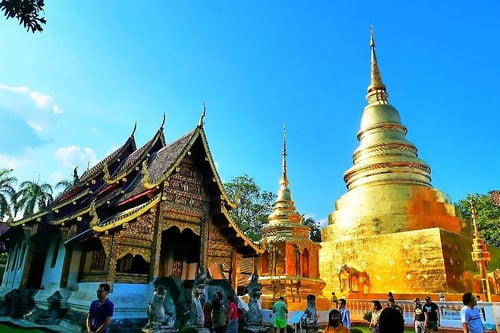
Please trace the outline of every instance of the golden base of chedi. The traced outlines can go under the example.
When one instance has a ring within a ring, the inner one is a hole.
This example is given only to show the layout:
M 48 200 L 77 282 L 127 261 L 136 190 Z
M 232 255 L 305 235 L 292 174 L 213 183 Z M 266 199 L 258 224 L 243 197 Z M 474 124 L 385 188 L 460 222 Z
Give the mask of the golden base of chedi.
M 339 297 L 345 295 L 358 293 L 385 294 L 389 291 L 400 294 L 456 293 L 468 291 L 481 293 L 481 283 L 476 264 L 472 262 L 470 254 L 472 239 L 437 228 L 425 229 L 374 236 L 368 236 L 351 239 L 323 242 L 320 251 L 320 265 L 321 277 L 326 283 L 323 294 L 327 297 L 334 290 Z M 491 253 L 498 256 L 500 253 Z M 489 282 L 494 285 L 494 281 Z

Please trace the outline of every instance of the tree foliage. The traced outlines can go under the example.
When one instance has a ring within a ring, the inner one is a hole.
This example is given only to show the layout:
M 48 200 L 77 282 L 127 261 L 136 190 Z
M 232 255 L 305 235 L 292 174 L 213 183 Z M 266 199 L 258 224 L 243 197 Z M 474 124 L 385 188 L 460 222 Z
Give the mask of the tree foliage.
M 54 189 L 59 190 L 61 190 L 60 191 L 56 198 L 60 197 L 64 193 L 70 188 L 79 182 L 79 177 L 77 171 L 78 167 L 75 167 L 72 180 L 66 179 L 64 179 L 60 181 L 55 185 Z
M 303 224 L 311 228 L 310 235 L 310 239 L 315 242 L 321 242 L 321 231 L 319 222 L 317 222 L 311 217 L 307 217 L 309 218 L 304 219 Z
M 44 0 L 0 0 L 0 8 L 4 13 L 4 14 L 7 19 L 12 18 L 18 19 L 20 25 L 23 25 L 29 32 L 30 30 L 34 33 L 38 31 L 42 33 L 43 29 L 42 24 L 46 24 L 46 20 L 44 17 L 40 17 L 40 14 L 44 12 Z
M 0 171 L 0 221 L 3 221 L 6 216 L 12 218 L 13 216 L 13 205 L 16 193 L 14 186 L 17 182 L 17 178 L 12 175 L 12 169 L 1 168 Z
M 253 178 L 246 175 L 233 178 L 228 182 L 224 184 L 225 189 L 228 195 L 232 198 L 238 197 L 237 208 L 230 211 L 229 213 L 232 219 L 245 234 L 252 240 L 257 241 L 262 238 L 262 226 L 267 223 L 267 219 L 272 210 L 272 205 L 277 197 L 271 192 L 263 191 L 255 182 Z
M 500 207 L 493 204 L 490 195 L 486 194 L 475 194 L 471 196 L 473 198 L 477 214 L 478 229 L 482 238 L 484 238 L 486 243 L 500 248 Z M 457 204 L 461 212 L 463 217 L 472 221 L 471 207 L 470 198 L 466 198 L 459 201 Z
M 52 192 L 53 193 L 52 187 L 50 184 L 31 181 L 25 181 L 20 184 L 20 188 L 16 195 L 15 205 L 15 209 L 16 213 L 23 210 L 23 218 L 29 217 L 33 215 L 39 211 L 45 209 L 52 204 L 53 200 Z

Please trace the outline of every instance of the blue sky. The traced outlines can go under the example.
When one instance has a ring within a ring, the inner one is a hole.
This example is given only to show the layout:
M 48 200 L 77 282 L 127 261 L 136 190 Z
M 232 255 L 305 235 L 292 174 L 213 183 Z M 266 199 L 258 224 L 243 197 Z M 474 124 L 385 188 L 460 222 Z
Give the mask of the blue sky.
M 288 172 L 291 188 L 298 211 L 323 222 L 333 210 L 334 203 L 346 190 L 342 175 L 352 164 L 352 154 L 358 143 L 356 138 L 369 82 L 369 25 L 374 25 L 378 61 L 390 101 L 400 112 L 403 124 L 410 130 L 406 138 L 419 148 L 419 156 L 431 166 L 433 185 L 449 195 L 454 203 L 469 193 L 482 193 L 499 188 L 500 159 L 498 146 L 500 122 L 499 70 L 500 3 L 494 0 L 466 1 L 182 1 L 152 0 L 140 2 L 109 0 L 63 1 L 47 0 L 45 15 L 47 22 L 43 34 L 28 33 L 14 20 L 0 19 L 0 39 L 3 45 L 0 57 L 0 167 L 11 167 L 19 180 L 38 179 L 53 184 L 63 178 L 70 179 L 75 165 L 82 171 L 125 142 L 137 121 L 136 141 L 140 146 L 152 137 L 166 113 L 165 137 L 169 143 L 195 127 L 206 102 L 205 128 L 213 156 L 223 182 L 246 173 L 264 190 L 275 192 L 279 189 L 283 122 L 287 125 Z

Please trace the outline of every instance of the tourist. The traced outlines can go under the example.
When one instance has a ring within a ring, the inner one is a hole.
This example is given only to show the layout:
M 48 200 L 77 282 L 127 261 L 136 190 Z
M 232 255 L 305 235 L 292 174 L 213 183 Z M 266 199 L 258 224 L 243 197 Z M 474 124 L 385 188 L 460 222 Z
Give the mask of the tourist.
M 463 294 L 462 300 L 464 305 L 460 313 L 461 320 L 464 333 L 484 333 L 484 330 L 481 318 L 481 315 L 477 306 L 476 305 L 476 301 L 471 293 L 469 292 Z
M 332 292 L 331 302 L 334 303 L 334 308 L 337 308 L 338 306 L 338 300 L 336 295 L 335 292 Z
M 426 329 L 436 332 L 438 331 L 438 328 L 440 324 L 440 314 L 439 307 L 433 302 L 429 296 L 426 296 L 425 301 L 426 301 L 423 307 L 424 312 L 425 316 L 425 325 Z
M 396 309 L 397 310 L 402 314 L 403 314 L 403 310 L 400 306 L 396 304 L 394 298 L 389 298 L 388 300 L 387 307 Z
M 212 326 L 216 333 L 223 333 L 226 322 L 226 308 L 223 299 L 223 295 L 221 291 L 217 291 L 215 299 L 212 304 L 212 308 L 211 315 Z
M 228 307 L 228 324 L 226 329 L 226 333 L 237 333 L 238 331 L 238 308 L 235 302 L 234 297 L 233 295 L 228 295 L 229 306 Z
M 349 333 L 351 332 L 349 328 L 348 328 L 342 324 L 340 311 L 337 309 L 332 309 L 329 313 L 329 319 L 328 324 L 325 329 L 324 333 Z
M 259 311 L 262 310 L 262 301 L 261 296 L 259 293 L 255 298 L 255 302 Z
M 378 332 L 379 320 L 380 315 L 382 311 L 382 306 L 380 302 L 381 301 L 375 300 L 371 302 L 373 303 L 373 305 L 371 314 L 371 318 L 370 322 L 369 327 L 372 333 L 376 333 Z
M 418 297 L 417 296 L 414 300 L 414 325 L 415 333 L 425 333 L 425 315 L 423 311 L 423 307 Z
M 445 300 L 445 296 L 443 292 L 440 292 L 439 295 L 439 300 L 440 302 L 444 302 Z
M 108 298 L 110 290 L 110 285 L 106 283 L 101 283 L 96 291 L 97 295 L 97 300 L 92 301 L 86 320 L 86 325 L 87 333 L 107 333 L 110 324 L 112 319 L 114 309 L 114 305 Z
M 287 321 L 287 316 L 288 310 L 283 296 L 280 296 L 279 300 L 273 305 L 273 310 L 274 318 L 273 327 L 275 328 L 275 332 L 278 333 L 282 332 L 286 333 Z
M 390 307 L 386 307 L 381 313 L 379 319 L 379 333 L 404 333 L 404 319 L 401 313 L 397 309 Z
M 341 318 L 342 324 L 348 328 L 351 329 L 350 311 L 346 306 L 346 299 L 342 298 L 339 302 L 339 307 Z
M 483 302 L 482 301 L 480 295 L 476 295 L 476 304 L 478 305 L 476 305 L 480 311 L 482 315 L 484 320 L 486 320 L 485 316 L 485 312 L 484 307 L 479 304 Z

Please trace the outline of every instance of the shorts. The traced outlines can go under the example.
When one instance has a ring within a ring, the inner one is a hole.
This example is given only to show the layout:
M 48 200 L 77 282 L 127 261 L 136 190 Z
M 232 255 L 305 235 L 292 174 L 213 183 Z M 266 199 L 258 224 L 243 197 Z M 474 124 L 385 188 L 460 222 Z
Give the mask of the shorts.
M 437 332 L 438 330 L 437 320 L 435 321 L 428 321 L 427 328 L 427 329 L 431 329 L 433 331 Z
M 281 318 L 277 317 L 274 320 L 274 324 L 272 325 L 276 328 L 286 328 L 287 326 L 287 322 L 286 318 Z

